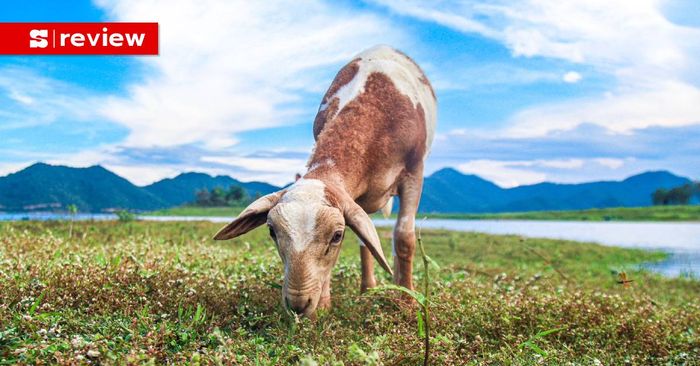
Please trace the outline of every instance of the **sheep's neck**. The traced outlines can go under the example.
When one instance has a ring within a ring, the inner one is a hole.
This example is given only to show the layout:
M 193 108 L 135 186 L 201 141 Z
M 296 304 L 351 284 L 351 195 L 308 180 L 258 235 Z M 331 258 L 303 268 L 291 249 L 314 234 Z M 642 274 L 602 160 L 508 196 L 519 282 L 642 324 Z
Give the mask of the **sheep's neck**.
M 354 200 L 363 195 L 366 189 L 366 185 L 359 179 L 353 175 L 345 174 L 341 173 L 336 167 L 330 166 L 323 166 L 306 173 L 304 176 L 305 179 L 317 179 L 323 182 L 327 186 L 331 186 L 340 189 L 350 196 L 350 198 Z

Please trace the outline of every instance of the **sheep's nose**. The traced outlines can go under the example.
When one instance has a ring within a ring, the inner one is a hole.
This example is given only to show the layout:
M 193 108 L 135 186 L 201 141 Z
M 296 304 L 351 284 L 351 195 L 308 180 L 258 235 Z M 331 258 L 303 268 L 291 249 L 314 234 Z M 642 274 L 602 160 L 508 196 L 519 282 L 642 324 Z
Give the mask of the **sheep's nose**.
M 288 308 L 296 313 L 300 315 L 305 313 L 305 312 L 311 305 L 312 301 L 311 297 L 305 296 L 296 296 L 287 295 L 285 298 L 285 302 Z

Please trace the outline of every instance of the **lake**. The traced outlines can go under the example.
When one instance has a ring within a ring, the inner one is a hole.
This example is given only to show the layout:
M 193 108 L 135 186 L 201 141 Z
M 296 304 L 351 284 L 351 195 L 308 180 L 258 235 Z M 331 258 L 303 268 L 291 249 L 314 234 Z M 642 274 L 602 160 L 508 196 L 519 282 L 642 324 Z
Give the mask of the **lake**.
M 670 254 L 669 258 L 663 262 L 644 265 L 645 268 L 670 276 L 700 274 L 700 223 L 692 222 L 594 222 L 560 221 L 500 220 L 468 220 L 428 219 L 416 223 L 426 229 L 439 229 L 480 232 L 492 234 L 507 234 L 520 235 L 528 237 L 562 239 L 586 242 L 593 242 L 609 246 L 630 247 L 664 251 Z M 70 219 L 71 215 L 59 214 L 0 214 L 0 221 L 39 220 L 61 220 Z M 152 221 L 207 221 L 225 223 L 231 221 L 230 217 L 147 216 L 141 216 L 140 219 Z M 115 220 L 117 215 L 107 214 L 77 214 L 75 220 Z M 374 221 L 377 226 L 390 226 L 394 224 L 394 220 L 379 219 Z

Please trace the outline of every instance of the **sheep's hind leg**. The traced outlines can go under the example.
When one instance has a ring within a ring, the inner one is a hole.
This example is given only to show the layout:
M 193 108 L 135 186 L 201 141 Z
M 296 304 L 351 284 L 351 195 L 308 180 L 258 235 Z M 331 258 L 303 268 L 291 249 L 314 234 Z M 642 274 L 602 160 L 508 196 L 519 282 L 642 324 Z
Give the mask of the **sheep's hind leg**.
M 415 223 L 415 217 L 420 200 L 423 182 L 422 177 L 423 170 L 422 166 L 403 178 L 398 187 L 398 191 L 400 207 L 398 216 L 394 231 L 393 253 L 394 255 L 394 282 L 399 285 L 410 289 L 414 289 L 412 277 L 413 260 L 416 246 Z

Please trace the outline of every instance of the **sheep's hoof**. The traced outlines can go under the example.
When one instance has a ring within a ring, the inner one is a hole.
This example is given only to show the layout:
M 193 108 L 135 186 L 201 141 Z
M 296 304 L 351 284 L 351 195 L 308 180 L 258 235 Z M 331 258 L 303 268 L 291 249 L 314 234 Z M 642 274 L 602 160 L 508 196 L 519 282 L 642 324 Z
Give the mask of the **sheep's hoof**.
M 376 281 L 375 279 L 370 279 L 372 280 L 364 281 L 361 284 L 361 290 L 360 288 L 361 293 L 366 293 L 368 290 L 377 286 Z

